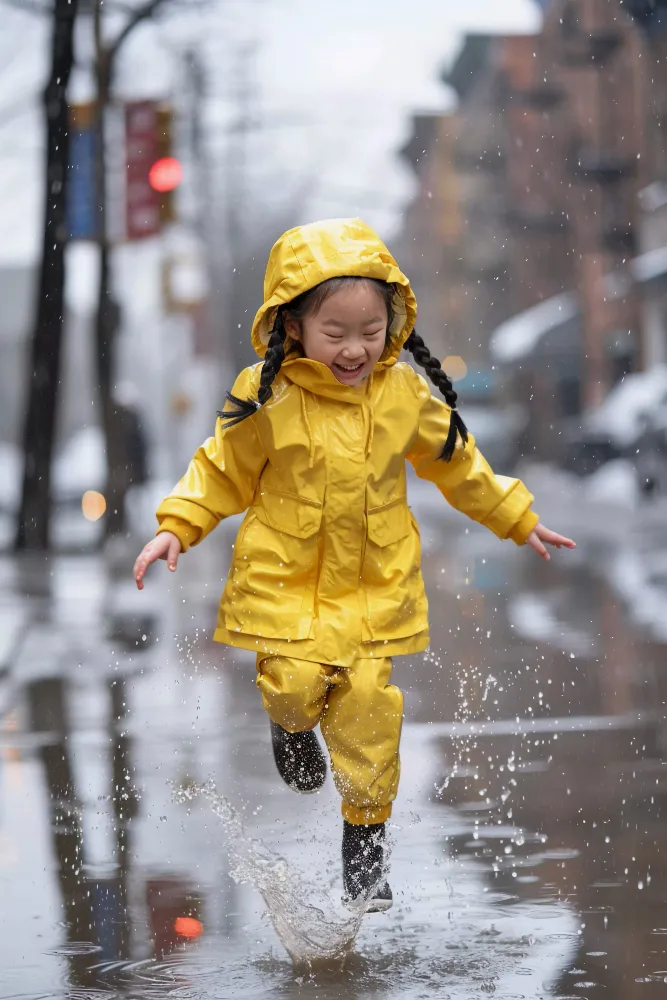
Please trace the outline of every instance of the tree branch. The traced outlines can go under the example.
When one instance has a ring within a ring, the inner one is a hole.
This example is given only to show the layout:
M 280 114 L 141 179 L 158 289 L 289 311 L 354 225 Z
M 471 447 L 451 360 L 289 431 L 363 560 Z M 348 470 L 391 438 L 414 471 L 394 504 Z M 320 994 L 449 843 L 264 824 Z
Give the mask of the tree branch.
M 39 0 L 0 0 L 0 5 L 4 4 L 5 6 L 14 8 L 20 11 L 41 16 L 52 16 L 54 8 L 53 4 L 46 0 L 42 2 Z M 106 9 L 120 12 L 133 16 L 137 10 L 136 6 L 124 0 L 107 0 L 106 5 Z
M 140 23 L 151 18 L 158 8 L 170 0 L 148 0 L 145 4 L 140 7 L 134 9 L 128 20 L 120 32 L 107 51 L 108 66 L 110 67 L 116 56 L 119 50 L 129 35 L 136 27 Z

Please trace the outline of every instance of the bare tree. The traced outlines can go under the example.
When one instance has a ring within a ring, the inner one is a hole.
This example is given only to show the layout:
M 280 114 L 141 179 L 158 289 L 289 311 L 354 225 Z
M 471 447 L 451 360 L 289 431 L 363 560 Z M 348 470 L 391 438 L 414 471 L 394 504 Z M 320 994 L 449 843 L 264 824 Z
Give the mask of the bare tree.
M 16 539 L 16 549 L 46 550 L 49 544 L 49 522 L 51 466 L 55 432 L 57 396 L 62 340 L 64 303 L 64 257 L 67 238 L 66 215 L 66 176 L 69 152 L 67 89 L 74 58 L 73 39 L 79 0 L 56 0 L 52 9 L 53 23 L 50 72 L 43 99 L 46 132 L 44 210 L 44 225 L 35 322 L 31 346 L 29 395 L 23 436 L 25 460 L 22 493 Z
M 32 339 L 29 394 L 23 438 L 25 459 L 23 485 L 15 548 L 47 550 L 50 542 L 51 468 L 55 436 L 63 329 L 65 268 L 65 248 L 67 241 L 67 173 L 69 154 L 67 88 L 74 59 L 74 26 L 79 0 L 55 0 L 52 7 L 34 0 L 22 9 L 53 17 L 51 70 L 44 95 L 47 140 L 45 172 L 46 182 L 44 232 L 37 301 L 37 312 Z M 128 19 L 116 38 L 106 46 L 102 40 L 101 0 L 95 0 L 96 73 L 98 90 L 96 179 L 101 263 L 99 296 L 95 328 L 97 369 L 109 468 L 107 499 L 109 507 L 108 531 L 122 530 L 123 482 L 126 463 L 120 421 L 112 404 L 112 371 L 113 337 L 118 324 L 118 309 L 111 297 L 109 278 L 109 244 L 106 222 L 106 188 L 103 135 L 105 111 L 109 103 L 117 54 L 134 29 L 170 0 L 150 0 L 138 7 L 126 7 Z
M 53 18 L 52 62 L 49 80 L 44 93 L 47 138 L 46 159 L 45 222 L 35 325 L 32 339 L 29 396 L 24 431 L 24 477 L 15 548 L 47 550 L 50 542 L 51 472 L 57 414 L 57 398 L 63 332 L 67 195 L 67 171 L 69 155 L 67 88 L 74 60 L 73 35 L 79 0 L 54 0 L 53 4 L 33 0 L 3 0 L 10 5 Z M 95 328 L 96 361 L 109 473 L 106 495 L 108 506 L 107 531 L 114 534 L 124 529 L 123 512 L 127 465 L 121 421 L 112 401 L 113 343 L 120 313 L 111 295 L 109 273 L 109 243 L 106 220 L 106 176 L 103 139 L 105 114 L 111 98 L 116 60 L 122 46 L 135 28 L 172 0 L 148 0 L 138 7 L 113 1 L 110 9 L 127 13 L 127 21 L 112 42 L 104 44 L 102 33 L 102 0 L 95 0 L 94 19 L 96 50 L 95 70 L 98 93 L 96 129 L 96 178 L 100 257 L 100 282 Z

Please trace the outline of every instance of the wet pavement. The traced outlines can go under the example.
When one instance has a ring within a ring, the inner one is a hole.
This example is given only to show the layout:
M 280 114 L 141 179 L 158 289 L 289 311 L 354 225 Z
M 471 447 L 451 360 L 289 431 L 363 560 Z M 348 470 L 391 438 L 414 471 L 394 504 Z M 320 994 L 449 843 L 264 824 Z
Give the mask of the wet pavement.
M 395 678 L 406 694 L 401 787 L 391 824 L 393 911 L 358 919 L 340 905 L 339 804 L 331 782 L 316 796 L 297 797 L 281 784 L 272 764 L 268 727 L 254 684 L 253 657 L 212 644 L 210 635 L 234 529 L 231 524 L 186 557 L 172 579 L 160 564 L 142 595 L 99 555 L 60 555 L 44 560 L 0 558 L 0 998 L 298 997 L 577 998 L 624 1000 L 667 996 L 667 873 L 665 866 L 667 771 L 667 566 L 660 511 L 638 519 L 626 510 L 564 501 L 552 484 L 545 485 L 540 509 L 550 527 L 577 535 L 577 553 L 558 553 L 549 566 L 447 511 L 434 490 L 415 490 L 413 505 L 420 521 L 432 622 L 431 651 L 395 662 Z

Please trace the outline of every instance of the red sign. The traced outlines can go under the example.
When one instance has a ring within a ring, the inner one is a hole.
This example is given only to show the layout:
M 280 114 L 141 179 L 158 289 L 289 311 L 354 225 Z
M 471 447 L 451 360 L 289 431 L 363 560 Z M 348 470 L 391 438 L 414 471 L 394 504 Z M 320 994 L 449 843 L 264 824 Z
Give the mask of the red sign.
M 125 110 L 126 152 L 127 175 L 126 180 L 126 235 L 128 240 L 136 240 L 156 235 L 160 231 L 159 202 L 158 196 L 150 182 L 150 171 L 157 158 L 157 105 L 153 100 L 127 103 Z

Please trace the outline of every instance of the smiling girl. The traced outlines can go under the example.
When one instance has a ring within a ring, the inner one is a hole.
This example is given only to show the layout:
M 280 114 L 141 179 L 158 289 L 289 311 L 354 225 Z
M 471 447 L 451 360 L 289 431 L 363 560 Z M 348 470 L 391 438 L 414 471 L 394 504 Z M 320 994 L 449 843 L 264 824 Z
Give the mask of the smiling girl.
M 343 831 L 342 850 L 345 897 L 376 911 L 390 908 L 393 899 L 386 877 L 384 832 L 398 788 L 403 695 L 390 681 L 392 656 L 423 651 L 429 642 L 426 599 L 420 566 L 419 531 L 406 501 L 406 459 L 421 478 L 432 481 L 450 504 L 500 537 L 527 546 L 548 560 L 545 544 L 574 548 L 574 542 L 542 526 L 531 508 L 533 497 L 519 480 L 494 475 L 459 416 L 452 383 L 414 329 L 417 305 L 409 282 L 377 235 L 359 219 L 323 221 L 288 231 L 276 243 L 269 257 L 262 304 L 252 327 L 252 345 L 263 360 L 240 374 L 217 421 L 215 434 L 198 449 L 184 477 L 158 508 L 159 532 L 138 557 L 133 573 L 140 590 L 149 564 L 162 557 L 174 572 L 179 554 L 203 539 L 223 518 L 245 511 L 219 612 L 214 639 L 257 653 L 257 685 L 270 720 L 274 755 L 279 774 L 296 792 L 315 792 L 325 781 L 326 759 L 313 729 L 319 723 L 330 757 L 334 781 L 342 799 Z M 437 399 L 411 365 L 397 360 L 405 348 L 445 399 Z

